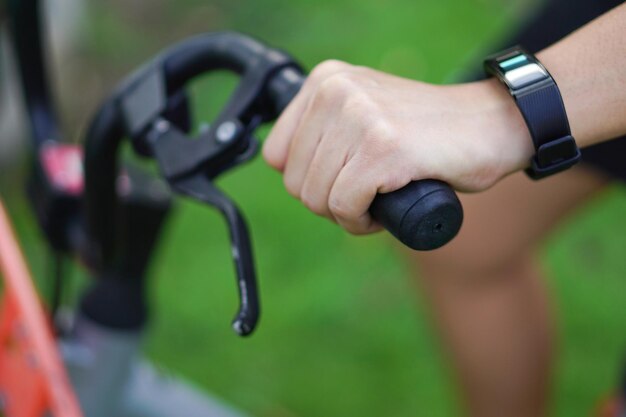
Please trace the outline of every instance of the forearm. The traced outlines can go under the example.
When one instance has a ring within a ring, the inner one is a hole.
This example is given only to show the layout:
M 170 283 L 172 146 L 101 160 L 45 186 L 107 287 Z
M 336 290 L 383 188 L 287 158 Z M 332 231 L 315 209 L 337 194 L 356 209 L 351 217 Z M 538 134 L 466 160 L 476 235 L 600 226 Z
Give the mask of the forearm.
M 581 148 L 626 134 L 626 4 L 623 4 L 590 23 L 559 42 L 541 52 L 538 56 L 555 79 L 561 91 L 573 134 Z
M 622 5 L 588 24 L 572 34 L 537 54 L 539 59 L 552 75 L 559 87 L 564 102 L 573 136 L 580 148 L 626 135 L 626 5 Z M 480 102 L 487 103 L 487 113 L 481 115 L 494 127 L 484 139 L 499 151 L 504 175 L 526 168 L 535 152 L 530 134 L 521 114 L 504 86 L 494 79 L 483 81 L 452 87 L 467 91 L 467 96 L 480 97 Z M 504 138 L 500 132 L 506 132 Z

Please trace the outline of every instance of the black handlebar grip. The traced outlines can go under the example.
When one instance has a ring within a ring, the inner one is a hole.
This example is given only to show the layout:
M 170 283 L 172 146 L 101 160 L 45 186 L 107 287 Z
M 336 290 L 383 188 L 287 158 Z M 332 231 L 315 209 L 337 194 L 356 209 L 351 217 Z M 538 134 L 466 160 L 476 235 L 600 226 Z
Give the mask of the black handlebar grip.
M 463 218 L 463 212 L 462 207 L 454 191 L 446 183 L 436 180 L 427 179 L 412 182 L 400 189 L 389 193 L 377 195 L 370 208 L 370 215 L 403 243 L 413 249 L 422 251 L 435 249 L 444 245 L 456 236 L 461 226 Z
M 463 219 L 463 209 L 457 196 L 450 186 L 442 181 L 427 179 L 412 182 L 400 189 L 389 193 L 377 195 L 370 208 L 370 213 L 374 219 L 405 245 L 413 249 L 422 251 L 435 249 L 444 245 L 454 238 L 460 229 Z M 294 68 L 286 68 L 270 81 L 269 88 L 269 94 L 276 107 L 276 113 L 280 114 L 299 90 L 304 80 L 304 75 L 298 70 Z

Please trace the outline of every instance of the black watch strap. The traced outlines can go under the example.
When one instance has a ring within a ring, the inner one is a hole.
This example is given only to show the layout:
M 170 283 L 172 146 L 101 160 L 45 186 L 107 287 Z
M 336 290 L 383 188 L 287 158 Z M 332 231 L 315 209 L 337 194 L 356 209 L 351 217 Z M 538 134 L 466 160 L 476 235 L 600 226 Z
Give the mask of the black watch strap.
M 526 171 L 531 178 L 538 179 L 560 172 L 576 164 L 580 159 L 580 152 L 571 133 L 565 109 L 559 89 L 551 75 L 535 57 L 520 47 L 514 47 L 487 58 L 484 63 L 485 72 L 496 77 L 507 86 L 519 109 L 529 129 L 534 145 L 536 153 Z

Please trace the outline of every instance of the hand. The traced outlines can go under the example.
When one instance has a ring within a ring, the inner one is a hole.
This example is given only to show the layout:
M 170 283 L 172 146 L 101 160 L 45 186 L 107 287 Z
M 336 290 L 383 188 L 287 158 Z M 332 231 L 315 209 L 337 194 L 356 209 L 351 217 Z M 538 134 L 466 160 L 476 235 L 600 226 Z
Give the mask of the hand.
M 397 77 L 373 70 L 336 61 L 326 61 L 314 69 L 297 96 L 285 110 L 267 139 L 263 151 L 266 162 L 284 174 L 284 183 L 289 193 L 303 202 L 311 211 L 335 221 L 351 233 L 362 234 L 373 232 L 381 228 L 369 215 L 368 208 L 377 193 L 387 193 L 403 187 L 411 181 L 428 178 L 445 181 L 458 190 L 474 192 L 487 189 L 507 174 L 525 167 L 533 153 L 532 142 L 521 115 L 505 88 L 494 80 L 450 86 L 436 86 Z

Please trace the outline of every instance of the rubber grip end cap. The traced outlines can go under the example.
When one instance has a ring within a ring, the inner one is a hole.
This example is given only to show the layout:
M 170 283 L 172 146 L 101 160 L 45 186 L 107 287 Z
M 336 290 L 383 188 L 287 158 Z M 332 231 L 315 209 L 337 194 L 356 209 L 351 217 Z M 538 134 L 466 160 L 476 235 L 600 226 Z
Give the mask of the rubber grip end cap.
M 412 249 L 423 251 L 440 248 L 455 237 L 459 231 L 463 220 L 463 214 L 462 207 L 456 195 L 452 189 L 444 187 L 425 195 L 409 208 L 401 221 L 397 236 L 399 240 Z

